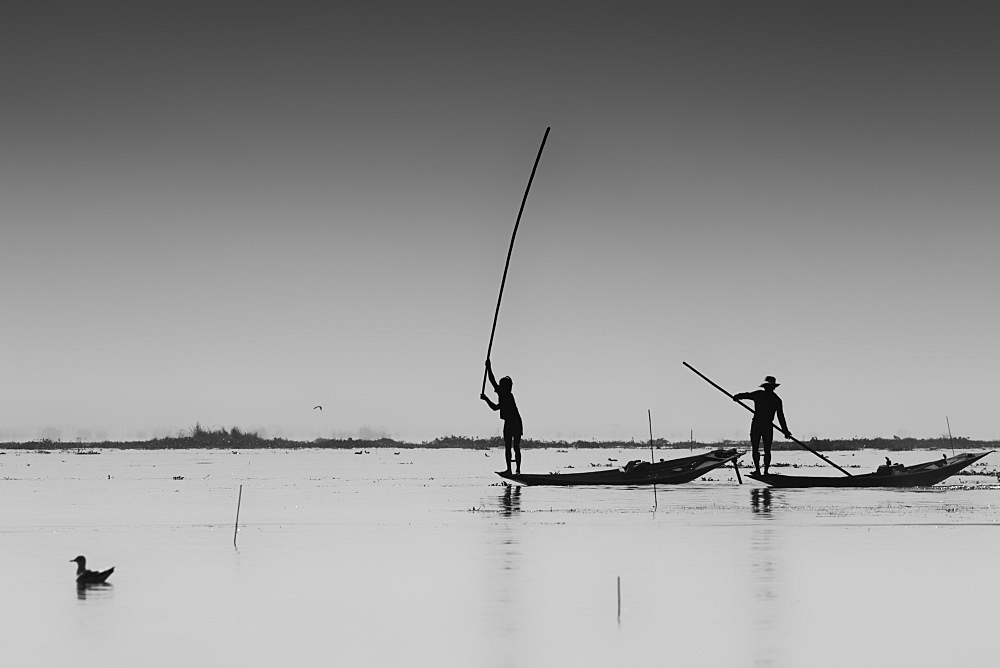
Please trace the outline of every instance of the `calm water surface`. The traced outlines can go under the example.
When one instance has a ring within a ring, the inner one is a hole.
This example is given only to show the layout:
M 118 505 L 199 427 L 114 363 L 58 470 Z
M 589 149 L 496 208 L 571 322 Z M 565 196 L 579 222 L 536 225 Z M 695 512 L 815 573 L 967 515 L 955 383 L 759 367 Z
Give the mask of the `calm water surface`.
M 1000 488 L 995 477 L 961 475 L 938 487 L 913 490 L 770 490 L 748 480 L 738 485 L 731 468 L 692 484 L 653 489 L 511 488 L 497 483 L 502 451 L 376 450 L 364 451 L 100 451 L 92 455 L 7 451 L 0 456 L 0 568 L 0 648 L 5 666 L 646 666 L 790 667 L 1000 665 L 994 630 L 1000 614 L 1000 585 L 993 568 L 1000 554 Z M 525 471 L 548 471 L 643 457 L 640 450 L 527 450 Z M 117 566 L 108 586 L 77 592 L 70 558 L 83 553 L 94 570 Z M 885 453 L 832 453 L 837 463 L 873 471 Z M 811 466 L 817 460 L 809 453 L 777 453 L 776 460 Z M 893 460 L 912 464 L 937 457 L 937 453 L 893 453 Z M 243 488 L 237 549 L 232 541 L 240 484 Z M 997 453 L 977 464 L 978 470 L 998 468 Z

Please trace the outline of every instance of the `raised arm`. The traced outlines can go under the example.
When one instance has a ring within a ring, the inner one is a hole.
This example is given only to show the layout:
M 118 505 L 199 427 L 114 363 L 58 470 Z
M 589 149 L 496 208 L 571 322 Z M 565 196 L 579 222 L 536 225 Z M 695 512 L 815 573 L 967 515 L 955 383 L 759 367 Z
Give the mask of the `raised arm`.
M 488 358 L 485 363 L 488 378 L 495 391 L 499 394 L 499 388 L 496 380 L 492 371 L 491 363 Z

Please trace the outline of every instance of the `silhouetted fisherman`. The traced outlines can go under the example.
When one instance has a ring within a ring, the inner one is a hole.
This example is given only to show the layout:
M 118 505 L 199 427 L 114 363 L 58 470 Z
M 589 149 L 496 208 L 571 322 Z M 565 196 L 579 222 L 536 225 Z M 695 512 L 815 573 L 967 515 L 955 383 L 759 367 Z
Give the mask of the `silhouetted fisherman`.
M 764 454 L 764 474 L 767 475 L 771 460 L 771 449 L 773 438 L 773 419 L 777 415 L 780 427 L 786 438 L 791 437 L 791 433 L 787 427 L 783 411 L 782 402 L 774 390 L 779 385 L 773 376 L 765 376 L 765 382 L 760 385 L 761 389 L 746 393 L 740 393 L 733 396 L 734 400 L 748 399 L 754 401 L 754 415 L 751 426 L 750 435 L 755 474 L 760 474 L 760 458 L 759 445 L 763 440 Z
M 516 464 L 516 473 L 520 475 L 521 463 L 520 442 L 523 432 L 523 424 L 512 393 L 512 379 L 508 376 L 501 378 L 498 384 L 495 378 L 491 367 L 491 363 L 488 358 L 485 363 L 489 380 L 498 396 L 498 403 L 493 403 L 485 394 L 481 394 L 481 398 L 495 411 L 499 410 L 501 418 L 504 422 L 503 434 L 507 467 L 506 473 L 511 474 L 512 450 L 513 452 L 513 460 Z

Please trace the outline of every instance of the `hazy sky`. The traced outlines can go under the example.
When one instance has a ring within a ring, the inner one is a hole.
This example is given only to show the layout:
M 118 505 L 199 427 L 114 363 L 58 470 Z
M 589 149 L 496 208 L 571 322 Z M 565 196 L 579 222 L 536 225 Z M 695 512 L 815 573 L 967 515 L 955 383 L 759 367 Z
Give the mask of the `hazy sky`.
M 0 143 L 0 439 L 42 435 L 138 437 L 202 426 L 254 428 L 298 438 L 375 432 L 406 440 L 500 433 L 501 421 L 479 399 L 483 365 L 511 230 L 544 129 L 552 128 L 518 232 L 492 354 L 498 375 L 510 374 L 529 438 L 648 438 L 647 409 L 657 438 L 742 438 L 750 417 L 681 365 L 686 360 L 733 392 L 754 389 L 767 374 L 778 376 L 791 430 L 799 437 L 938 436 L 948 431 L 973 438 L 999 438 L 1000 230 L 1000 21 L 977 3 L 816 3 L 478 3 L 65 3 L 5 7 L 0 25 Z

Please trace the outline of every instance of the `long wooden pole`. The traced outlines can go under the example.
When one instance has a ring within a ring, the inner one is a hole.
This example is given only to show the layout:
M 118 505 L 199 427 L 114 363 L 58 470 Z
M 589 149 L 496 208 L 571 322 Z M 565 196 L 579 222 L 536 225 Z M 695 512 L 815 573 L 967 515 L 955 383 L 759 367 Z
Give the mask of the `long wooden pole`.
M 689 369 L 743 407 L 752 413 L 755 411 L 741 401 L 736 401 L 734 396 L 686 362 L 681 362 Z M 816 455 L 823 460 L 849 477 L 851 477 L 850 473 L 815 450 L 790 435 L 785 436 L 800 446 Z M 772 423 L 772 426 L 781 429 Z
M 551 127 L 547 127 L 543 136 L 524 194 L 516 220 L 510 243 L 498 297 L 487 353 L 486 360 L 490 359 L 501 302 L 507 274 L 515 238 L 531 185 L 543 150 Z M 484 372 L 481 394 L 485 392 L 488 371 Z
M 648 414 L 650 437 L 651 461 L 651 465 L 655 464 L 654 446 L 652 429 L 651 422 L 651 409 L 646 410 Z M 655 482 L 653 486 L 654 490 L 654 511 L 658 506 L 658 502 L 656 485 Z

